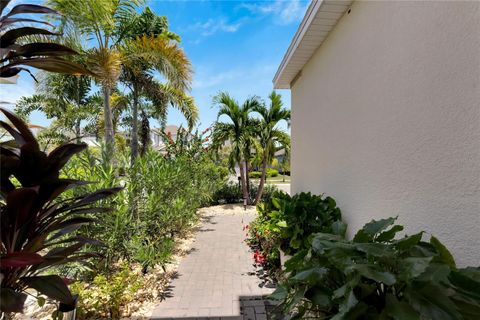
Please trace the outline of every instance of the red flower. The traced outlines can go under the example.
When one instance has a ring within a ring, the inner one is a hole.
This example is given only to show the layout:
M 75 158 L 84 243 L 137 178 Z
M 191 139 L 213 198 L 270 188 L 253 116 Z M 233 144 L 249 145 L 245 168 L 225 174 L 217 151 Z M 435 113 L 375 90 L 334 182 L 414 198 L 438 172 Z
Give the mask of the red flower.
M 265 264 L 266 262 L 266 260 L 262 253 L 261 254 L 258 250 L 254 252 L 253 256 L 255 263 L 260 264 Z

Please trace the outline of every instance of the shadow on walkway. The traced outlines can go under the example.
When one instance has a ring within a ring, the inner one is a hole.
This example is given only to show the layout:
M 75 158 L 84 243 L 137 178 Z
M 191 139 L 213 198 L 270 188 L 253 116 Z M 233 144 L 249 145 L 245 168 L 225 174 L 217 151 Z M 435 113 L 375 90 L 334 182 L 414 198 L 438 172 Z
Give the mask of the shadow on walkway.
M 152 320 L 231 320 L 281 320 L 286 319 L 275 302 L 267 300 L 265 296 L 241 296 L 239 299 L 239 306 L 238 315 L 230 315 L 214 314 L 207 316 L 198 316 L 194 317 L 190 316 L 186 317 L 159 316 L 151 317 Z

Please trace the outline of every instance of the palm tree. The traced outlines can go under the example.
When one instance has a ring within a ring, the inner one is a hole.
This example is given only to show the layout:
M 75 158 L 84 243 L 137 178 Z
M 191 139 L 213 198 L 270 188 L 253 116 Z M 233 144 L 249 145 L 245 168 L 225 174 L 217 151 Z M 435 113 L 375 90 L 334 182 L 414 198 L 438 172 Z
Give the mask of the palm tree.
M 274 91 L 269 95 L 270 102 L 270 106 L 268 107 L 262 104 L 254 106 L 251 110 L 258 113 L 261 117 L 257 132 L 259 141 L 262 151 L 262 160 L 261 177 L 257 195 L 256 196 L 254 204 L 258 203 L 262 195 L 264 187 L 266 175 L 267 164 L 271 162 L 279 144 L 287 150 L 290 145 L 290 138 L 288 134 L 278 128 L 277 125 L 282 120 L 289 122 L 291 115 L 290 110 L 283 108 L 283 104 L 281 99 L 281 95 Z
M 131 154 L 132 162 L 138 155 L 138 127 L 139 100 L 142 96 L 153 102 L 157 109 L 155 113 L 165 116 L 168 103 L 177 108 L 186 116 L 190 129 L 198 119 L 198 111 L 192 99 L 184 93 L 190 89 L 192 74 L 191 64 L 183 51 L 176 45 L 179 38 L 176 34 L 169 32 L 166 18 L 155 15 L 148 7 L 140 14 L 134 14 L 125 22 L 126 26 L 120 27 L 121 41 L 120 49 L 123 56 L 121 80 L 128 85 L 133 95 L 132 108 Z M 152 72 L 158 72 L 166 79 L 167 83 L 161 83 L 152 76 Z
M 229 142 L 231 148 L 229 156 L 229 165 L 232 171 L 238 165 L 240 172 L 240 177 L 244 199 L 249 203 L 249 192 L 247 182 L 248 168 L 247 164 L 249 151 L 246 150 L 251 148 L 254 131 L 252 121 L 249 117 L 249 113 L 255 108 L 260 107 L 260 103 L 257 97 L 253 97 L 248 99 L 241 105 L 226 92 L 221 92 L 213 98 L 214 103 L 220 107 L 217 118 L 217 122 L 214 125 L 213 136 L 213 146 L 218 149 Z M 219 122 L 218 119 L 222 116 L 226 116 L 229 120 L 228 122 Z
M 130 16 L 143 1 L 139 0 L 50 0 L 46 1 L 55 9 L 62 13 L 79 31 L 86 35 L 95 39 L 95 46 L 88 51 L 89 61 L 89 66 L 93 70 L 102 87 L 104 103 L 104 117 L 105 141 L 110 153 L 113 153 L 114 143 L 114 134 L 112 116 L 110 101 L 111 92 L 115 87 L 120 75 L 122 58 L 114 40 L 119 36 L 117 32 L 117 22 L 123 20 L 125 16 Z
M 38 77 L 39 81 L 37 87 L 36 92 L 33 96 L 20 99 L 16 106 L 16 112 L 21 115 L 27 116 L 34 111 L 40 111 L 45 114 L 48 118 L 55 120 L 51 129 L 63 134 L 67 138 L 73 134 L 74 138 L 79 143 L 82 136 L 82 122 L 88 125 L 94 123 L 96 120 L 95 116 L 101 107 L 95 95 L 90 95 L 91 85 L 91 79 L 87 76 L 76 76 L 63 74 L 43 73 Z

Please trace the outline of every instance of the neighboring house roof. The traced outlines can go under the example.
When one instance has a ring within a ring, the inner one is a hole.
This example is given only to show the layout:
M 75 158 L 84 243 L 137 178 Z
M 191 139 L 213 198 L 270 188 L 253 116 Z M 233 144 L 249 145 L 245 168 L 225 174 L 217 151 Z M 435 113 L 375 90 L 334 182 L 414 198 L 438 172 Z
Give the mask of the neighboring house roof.
M 163 131 L 166 133 L 169 133 L 170 131 L 170 134 L 174 135 L 178 132 L 179 128 L 178 126 L 174 125 L 166 125 Z M 158 133 L 162 132 L 162 128 L 156 128 L 151 130 L 154 132 L 158 132 Z
M 276 157 L 285 155 L 285 149 L 283 148 L 281 149 L 276 151 L 274 155 Z
M 274 88 L 279 89 L 290 89 L 293 83 L 300 74 L 303 67 L 310 59 L 314 53 L 327 37 L 329 33 L 335 26 L 339 20 L 348 9 L 354 0 L 312 0 L 300 25 L 286 53 L 285 54 L 273 80 Z

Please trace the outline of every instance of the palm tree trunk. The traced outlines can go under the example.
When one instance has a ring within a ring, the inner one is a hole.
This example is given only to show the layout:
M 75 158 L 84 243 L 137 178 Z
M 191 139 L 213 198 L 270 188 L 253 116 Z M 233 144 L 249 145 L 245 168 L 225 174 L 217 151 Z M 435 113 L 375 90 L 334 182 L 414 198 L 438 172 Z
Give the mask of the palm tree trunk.
M 247 199 L 247 204 L 248 202 L 248 190 L 246 184 L 244 163 L 243 161 L 239 161 L 239 165 L 241 181 L 243 196 L 244 199 Z
M 79 108 L 81 103 L 80 92 L 80 79 L 79 77 L 75 77 L 76 89 L 76 103 L 78 108 Z M 76 141 L 77 143 L 81 143 L 81 121 L 79 118 L 75 123 L 75 129 Z
M 266 176 L 267 163 L 267 159 L 265 155 L 264 154 L 262 161 L 262 172 L 258 190 L 257 193 L 254 204 L 255 205 L 259 202 L 261 198 L 263 193 Z
M 132 120 L 131 141 L 131 159 L 132 165 L 138 154 L 138 94 L 137 87 L 134 83 L 132 90 L 133 97 L 132 112 Z
M 104 105 L 104 117 L 105 141 L 107 149 L 108 150 L 110 155 L 113 155 L 114 147 L 114 139 L 113 126 L 111 110 L 110 105 L 110 95 L 111 91 L 109 87 L 105 86 L 103 87 Z
M 250 186 L 249 169 L 249 162 L 247 161 L 245 161 L 245 168 L 246 170 L 245 175 L 247 191 L 248 196 L 247 200 L 247 204 L 250 204 Z
M 75 123 L 75 135 L 76 141 L 77 143 L 81 143 L 81 120 L 77 120 Z

